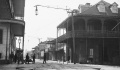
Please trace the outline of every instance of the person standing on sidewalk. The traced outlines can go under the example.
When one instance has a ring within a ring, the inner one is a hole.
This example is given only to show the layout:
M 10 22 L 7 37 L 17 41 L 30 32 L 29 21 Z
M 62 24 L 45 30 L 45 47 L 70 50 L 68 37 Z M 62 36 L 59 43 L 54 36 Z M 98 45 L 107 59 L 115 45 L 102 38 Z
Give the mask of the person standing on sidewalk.
M 46 53 L 44 53 L 43 65 L 45 62 L 46 64 Z
M 70 56 L 68 54 L 67 59 L 67 64 L 68 64 L 70 60 Z
M 33 55 L 33 63 L 35 63 L 35 52 Z
M 27 52 L 26 59 L 26 63 L 29 64 L 29 56 Z
M 17 53 L 15 53 L 14 60 L 15 64 L 16 63 L 18 58 L 17 57 Z

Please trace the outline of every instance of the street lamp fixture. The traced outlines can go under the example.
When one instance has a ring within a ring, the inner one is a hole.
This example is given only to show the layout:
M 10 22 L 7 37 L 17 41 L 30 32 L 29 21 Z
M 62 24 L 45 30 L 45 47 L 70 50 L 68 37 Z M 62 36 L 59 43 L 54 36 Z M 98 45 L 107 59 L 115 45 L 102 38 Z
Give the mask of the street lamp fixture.
M 21 38 L 20 36 L 18 40 L 19 46 L 19 50 L 20 52 L 20 48 Z
M 34 7 L 36 7 L 35 11 L 35 15 L 38 15 L 38 10 L 37 6 Z

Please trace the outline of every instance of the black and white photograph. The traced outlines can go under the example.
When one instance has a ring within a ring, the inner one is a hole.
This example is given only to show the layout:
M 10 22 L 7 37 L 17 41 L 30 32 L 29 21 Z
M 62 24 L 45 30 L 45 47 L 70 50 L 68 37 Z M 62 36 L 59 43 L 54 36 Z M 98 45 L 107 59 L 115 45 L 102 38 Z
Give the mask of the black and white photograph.
M 120 70 L 120 0 L 0 0 L 0 70 Z

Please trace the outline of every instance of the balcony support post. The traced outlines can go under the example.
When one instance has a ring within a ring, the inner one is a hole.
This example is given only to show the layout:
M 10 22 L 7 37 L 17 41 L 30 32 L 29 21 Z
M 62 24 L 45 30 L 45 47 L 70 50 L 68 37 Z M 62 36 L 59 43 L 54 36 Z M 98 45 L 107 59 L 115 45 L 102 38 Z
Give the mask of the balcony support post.
M 86 61 L 87 63 L 88 56 L 88 52 L 87 48 L 88 50 L 88 44 L 87 46 L 88 42 L 87 40 L 88 40 L 86 35 Z M 88 19 L 85 19 L 85 30 L 87 33 L 87 27 Z
M 72 11 L 71 15 L 72 13 L 72 32 L 73 44 L 73 61 L 75 65 L 76 63 L 76 58 L 77 54 L 76 56 L 75 44 L 75 38 L 74 25 L 74 16 L 73 15 L 74 11 Z
M 58 37 L 58 27 L 57 29 L 57 33 L 56 44 L 56 59 L 58 62 L 58 55 L 57 57 L 58 51 L 58 39 L 57 41 Z
M 105 20 L 101 19 L 101 23 L 102 25 L 101 30 L 103 34 L 104 28 L 104 21 Z
M 101 19 L 102 27 L 101 26 L 102 35 L 103 47 L 102 52 L 103 50 L 102 55 L 102 65 L 104 62 L 104 19 Z
M 88 19 L 85 18 L 85 30 L 87 33 L 87 27 Z

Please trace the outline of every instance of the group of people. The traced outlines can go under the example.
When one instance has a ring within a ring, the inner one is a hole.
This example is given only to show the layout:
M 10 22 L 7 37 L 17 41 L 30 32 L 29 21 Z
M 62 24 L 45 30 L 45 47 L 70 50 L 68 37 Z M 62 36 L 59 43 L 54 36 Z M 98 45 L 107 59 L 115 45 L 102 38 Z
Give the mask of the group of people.
M 30 61 L 30 58 L 28 54 L 29 53 L 27 53 L 25 61 L 28 65 Z M 35 63 L 35 55 L 34 53 L 32 57 L 33 61 L 31 62 Z
M 11 64 L 13 62 L 17 63 L 15 62 L 18 62 L 18 65 L 21 61 L 22 63 L 26 62 L 24 63 L 29 64 L 30 60 L 29 54 L 27 52 L 25 60 L 23 58 L 23 54 L 21 53 L 16 53 L 15 56 L 12 52 L 10 55 Z M 46 53 L 44 53 L 43 62 L 43 64 L 46 63 Z M 35 63 L 35 54 L 33 54 L 32 57 L 33 61 L 32 59 L 32 62 Z M 70 60 L 70 56 L 68 56 L 67 58 L 67 62 L 68 64 Z
M 24 61 L 23 57 L 23 53 L 18 52 L 20 53 L 15 53 L 15 55 L 12 51 L 10 55 L 9 54 L 10 63 L 18 63 L 18 65 L 21 61 L 21 63 L 25 63 L 29 64 L 30 60 L 30 58 L 28 54 L 28 52 Z M 33 54 L 32 59 L 33 59 L 32 62 L 35 63 L 35 54 Z
M 20 60 L 22 63 L 23 58 L 23 54 L 21 53 L 15 53 L 15 56 L 13 52 L 11 52 L 10 56 L 9 54 L 10 62 L 11 63 L 16 62 L 14 63 L 18 62 L 19 65 Z

